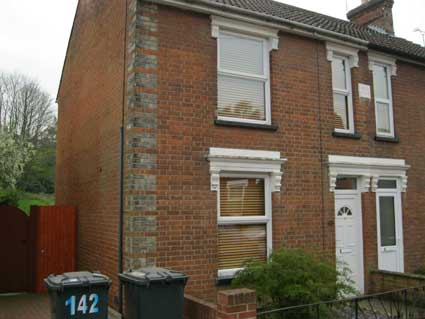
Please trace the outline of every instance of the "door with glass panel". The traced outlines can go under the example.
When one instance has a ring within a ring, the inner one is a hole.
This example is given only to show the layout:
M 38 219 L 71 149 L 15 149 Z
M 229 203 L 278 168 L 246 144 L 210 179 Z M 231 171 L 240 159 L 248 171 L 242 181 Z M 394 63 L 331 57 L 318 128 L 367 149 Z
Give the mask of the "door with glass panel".
M 397 180 L 381 180 L 378 184 L 378 189 L 376 194 L 377 200 L 377 213 L 378 235 L 378 265 L 380 270 L 384 270 L 398 272 L 404 272 L 403 238 L 402 214 L 401 205 L 401 197 L 400 193 L 397 189 Z
M 350 272 L 349 276 L 353 283 L 356 290 L 362 294 L 364 290 L 363 249 L 362 222 L 361 196 L 357 189 L 357 178 L 337 178 L 335 194 L 335 208 L 336 256 L 338 263 L 338 267 L 340 271 L 348 268 Z

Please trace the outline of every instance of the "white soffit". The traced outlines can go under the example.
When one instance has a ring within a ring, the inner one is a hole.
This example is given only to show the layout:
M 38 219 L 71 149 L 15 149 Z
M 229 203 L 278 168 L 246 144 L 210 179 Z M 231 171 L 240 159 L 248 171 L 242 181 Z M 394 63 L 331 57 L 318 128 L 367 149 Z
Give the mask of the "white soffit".
M 335 191 L 337 176 L 357 176 L 361 178 L 361 191 L 365 192 L 369 191 L 371 177 L 372 179 L 372 191 L 376 191 L 377 182 L 380 178 L 387 177 L 398 178 L 400 181 L 400 187 L 403 192 L 405 192 L 407 188 L 407 170 L 411 167 L 402 159 L 375 158 L 343 156 L 334 155 L 329 155 L 328 160 L 330 183 L 330 190 L 331 192 Z
M 207 158 L 210 163 L 211 185 L 211 191 L 218 191 L 219 185 L 220 173 L 239 173 L 256 174 L 254 173 L 268 174 L 271 178 L 272 192 L 279 192 L 281 188 L 282 170 L 282 164 L 287 160 L 280 157 L 280 152 L 255 150 L 254 150 L 219 148 L 210 148 Z

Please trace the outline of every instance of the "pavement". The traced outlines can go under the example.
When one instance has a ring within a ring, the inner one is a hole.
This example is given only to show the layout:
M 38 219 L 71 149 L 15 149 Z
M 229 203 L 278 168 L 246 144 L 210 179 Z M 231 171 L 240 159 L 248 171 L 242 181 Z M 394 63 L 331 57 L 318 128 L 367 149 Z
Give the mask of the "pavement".
M 0 295 L 0 319 L 51 319 L 50 305 L 48 295 L 46 294 L 28 294 L 24 293 L 22 294 L 12 294 Z M 109 315 L 109 319 L 120 319 L 120 315 L 116 312 L 110 309 Z

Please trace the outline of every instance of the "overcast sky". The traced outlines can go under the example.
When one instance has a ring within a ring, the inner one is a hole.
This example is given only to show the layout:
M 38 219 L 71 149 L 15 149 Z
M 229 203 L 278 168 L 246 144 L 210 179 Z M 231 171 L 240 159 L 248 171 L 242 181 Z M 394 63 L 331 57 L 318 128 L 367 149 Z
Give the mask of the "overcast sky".
M 29 75 L 39 80 L 44 88 L 54 97 L 56 96 L 67 45 L 77 3 L 77 0 L 0 0 L 0 71 L 21 72 Z M 422 39 L 419 33 L 414 33 L 413 29 L 417 27 L 425 28 L 425 0 L 395 0 L 394 14 L 396 34 L 418 43 L 422 43 Z M 350 9 L 360 4 L 362 0 L 281 0 L 283 2 L 344 19 L 346 15 L 346 5 Z

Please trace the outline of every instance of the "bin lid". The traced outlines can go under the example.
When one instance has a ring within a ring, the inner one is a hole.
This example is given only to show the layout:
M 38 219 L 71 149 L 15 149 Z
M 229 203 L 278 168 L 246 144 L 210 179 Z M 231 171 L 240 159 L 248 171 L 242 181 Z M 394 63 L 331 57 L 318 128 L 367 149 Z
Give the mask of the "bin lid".
M 189 277 L 183 273 L 167 269 L 154 267 L 149 268 L 142 268 L 135 270 L 130 270 L 119 275 L 120 281 L 129 282 L 141 286 L 148 286 L 152 284 L 162 284 L 177 283 L 181 283 L 185 285 Z
M 58 290 L 62 290 L 65 288 L 73 287 L 104 286 L 111 286 L 111 280 L 106 276 L 102 274 L 94 272 L 82 271 L 80 272 L 70 272 L 58 275 L 50 274 L 45 280 L 44 278 L 45 283 L 49 289 Z

